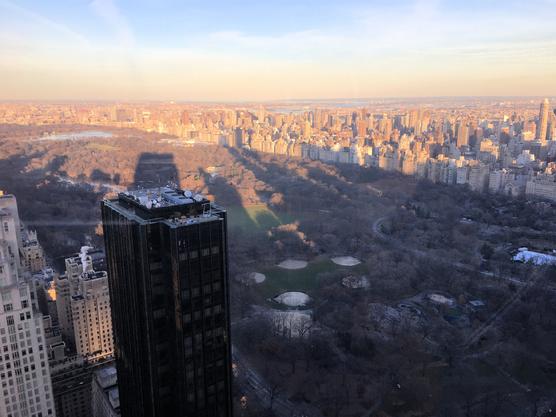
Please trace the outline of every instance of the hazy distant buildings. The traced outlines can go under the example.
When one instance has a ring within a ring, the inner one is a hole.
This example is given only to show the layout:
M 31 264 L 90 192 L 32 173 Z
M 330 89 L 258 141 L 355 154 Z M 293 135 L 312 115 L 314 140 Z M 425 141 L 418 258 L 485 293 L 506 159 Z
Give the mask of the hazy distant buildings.
M 545 199 L 556 202 L 556 183 L 554 175 L 538 175 L 528 180 L 526 186 L 526 190 L 525 192 L 528 197 L 540 198 Z
M 547 166 L 556 156 L 556 119 L 550 111 L 547 98 L 540 103 L 540 109 L 529 100 L 518 99 L 495 104 L 473 100 L 463 105 L 460 101 L 447 102 L 441 106 L 413 104 L 408 108 L 384 102 L 370 110 L 371 102 L 359 108 L 345 104 L 336 107 L 325 105 L 313 109 L 291 104 L 272 109 L 250 104 L 239 106 L 216 105 L 211 107 L 186 104 L 136 104 L 65 106 L 63 113 L 55 105 L 0 105 L 0 119 L 6 123 L 28 123 L 32 120 L 38 124 L 79 122 L 99 125 L 128 126 L 151 132 L 169 133 L 182 138 L 173 140 L 188 147 L 194 142 L 217 144 L 271 154 L 320 160 L 329 163 L 349 163 L 381 168 L 449 184 L 467 184 L 477 190 L 491 188 L 490 174 L 485 187 L 485 171 L 494 172 L 505 169 L 513 176 L 517 167 L 526 171 L 519 173 L 519 182 L 512 180 L 498 187 L 493 179 L 492 187 L 507 192 L 524 194 L 523 175 L 532 178 L 539 174 L 553 176 L 555 172 L 547 170 Z M 41 255 L 30 245 L 27 257 L 27 269 L 39 269 Z M 482 166 L 472 171 L 477 162 Z
M 489 174 L 490 174 L 488 166 L 482 164 L 478 164 L 471 167 L 469 173 L 468 183 L 471 189 L 478 192 L 482 192 L 486 190 L 488 186 L 489 182 Z
M 469 127 L 466 122 L 462 121 L 461 120 L 458 127 L 457 136 L 457 147 L 460 148 L 464 146 L 468 146 L 469 144 Z
M 225 211 L 200 196 L 174 189 L 163 188 L 121 193 L 117 199 L 104 201 L 102 205 L 102 213 L 112 301 L 114 334 L 121 413 L 125 417 L 158 417 L 231 416 L 231 346 L 229 336 L 228 273 Z

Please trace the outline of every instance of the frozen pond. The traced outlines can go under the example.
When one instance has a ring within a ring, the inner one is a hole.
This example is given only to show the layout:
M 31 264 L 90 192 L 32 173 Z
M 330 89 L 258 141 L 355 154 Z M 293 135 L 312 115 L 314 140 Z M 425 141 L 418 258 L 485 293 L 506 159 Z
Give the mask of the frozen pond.
M 44 141 L 69 141 L 85 139 L 96 138 L 109 138 L 114 136 L 111 132 L 96 130 L 86 130 L 88 131 L 75 132 L 71 132 L 55 134 L 47 135 L 36 138 L 35 140 Z

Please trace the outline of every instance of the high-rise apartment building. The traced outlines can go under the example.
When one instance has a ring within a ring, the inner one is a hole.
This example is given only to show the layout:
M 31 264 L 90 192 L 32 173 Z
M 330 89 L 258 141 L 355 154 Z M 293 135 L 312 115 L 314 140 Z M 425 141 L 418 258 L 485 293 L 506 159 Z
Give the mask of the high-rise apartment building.
M 65 259 L 66 270 L 64 275 L 55 278 L 56 288 L 56 300 L 60 329 L 52 328 L 52 334 L 60 330 L 65 342 L 58 338 L 51 340 L 50 351 L 50 363 L 55 404 L 58 417 L 91 417 L 91 407 L 92 372 L 112 362 L 113 346 L 108 279 L 106 271 L 98 271 L 94 269 L 102 266 L 92 258 L 97 252 L 83 246 L 80 253 Z
M 75 348 L 75 352 L 91 361 L 107 357 L 113 355 L 112 327 L 107 273 L 103 271 L 95 271 L 93 259 L 88 252 L 91 248 L 83 247 L 80 254 L 65 259 L 66 270 L 64 275 L 55 278 L 56 296 L 56 302 L 59 325 L 65 340 L 70 346 Z
M 115 348 L 121 411 L 123 417 L 206 417 L 231 416 L 231 346 L 229 336 L 228 274 L 226 212 L 199 195 L 186 191 L 166 187 L 121 193 L 117 199 L 103 201 L 102 213 L 112 306 Z
M 88 271 L 81 274 L 79 282 L 79 288 L 77 294 L 72 296 L 71 305 L 76 352 L 80 355 L 92 360 L 113 356 L 113 348 L 112 325 L 107 273 L 104 271 Z
M 539 118 L 539 122 L 538 127 L 536 133 L 536 139 L 544 142 L 547 138 L 548 128 L 550 105 L 549 100 L 545 98 L 543 102 L 541 103 L 540 107 Z
M 48 361 L 45 346 L 45 336 L 42 316 L 39 311 L 32 292 L 33 288 L 24 276 L 20 262 L 21 230 L 16 200 L 13 195 L 5 195 L 0 192 L 0 294 L 2 302 L 0 308 L 0 417 L 46 417 L 55 415 Z
M 26 271 L 33 273 L 38 272 L 47 267 L 43 249 L 38 240 L 36 231 L 29 230 L 23 233 L 23 244 L 20 250 L 21 254 L 21 259 L 22 265 Z
M 85 253 L 84 257 L 82 254 L 70 257 L 65 259 L 65 274 L 55 277 L 56 303 L 59 325 L 61 331 L 65 339 L 71 346 L 75 346 L 75 338 L 72 305 L 72 297 L 78 293 L 80 277 L 84 272 L 92 272 L 92 261 L 89 255 Z

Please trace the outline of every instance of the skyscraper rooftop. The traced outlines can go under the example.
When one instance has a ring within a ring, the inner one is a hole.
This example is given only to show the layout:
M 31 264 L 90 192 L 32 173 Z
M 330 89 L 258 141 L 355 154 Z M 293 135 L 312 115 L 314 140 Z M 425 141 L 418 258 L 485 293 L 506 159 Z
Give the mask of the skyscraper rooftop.
M 148 221 L 166 219 L 176 223 L 198 221 L 211 217 L 212 210 L 220 210 L 216 205 L 200 194 L 196 194 L 191 191 L 167 187 L 154 187 L 156 188 L 139 189 L 120 193 L 117 200 L 110 200 L 108 203 L 116 209 L 134 215 L 144 221 Z

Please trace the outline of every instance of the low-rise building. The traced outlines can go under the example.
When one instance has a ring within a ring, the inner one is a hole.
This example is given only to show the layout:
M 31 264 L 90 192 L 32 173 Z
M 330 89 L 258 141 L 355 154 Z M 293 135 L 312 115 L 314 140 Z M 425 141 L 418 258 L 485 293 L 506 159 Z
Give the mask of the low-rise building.
M 117 374 L 115 366 L 108 366 L 94 372 L 92 384 L 92 417 L 120 417 L 120 409 L 119 394 L 117 382 Z

